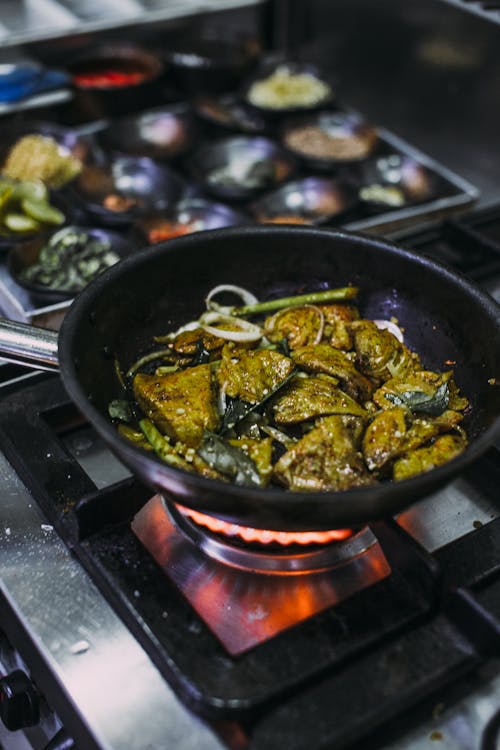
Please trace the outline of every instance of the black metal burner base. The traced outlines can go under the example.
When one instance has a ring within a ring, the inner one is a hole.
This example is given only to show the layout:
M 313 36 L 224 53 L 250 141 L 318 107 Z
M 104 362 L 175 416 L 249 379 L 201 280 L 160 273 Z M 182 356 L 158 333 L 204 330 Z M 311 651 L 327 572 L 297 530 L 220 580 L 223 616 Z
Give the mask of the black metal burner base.
M 137 514 L 132 525 L 133 531 L 168 576 L 178 587 L 230 655 L 238 655 L 345 599 L 389 575 L 390 568 L 372 532 L 367 529 L 347 542 L 341 543 L 336 553 L 334 545 L 297 556 L 285 553 L 278 554 L 246 550 L 197 527 L 178 511 L 174 511 L 175 521 L 161 496 L 155 496 Z M 334 568 L 325 570 L 327 559 Z M 310 570 L 315 565 L 320 566 L 321 570 Z M 283 575 L 262 575 L 278 572 Z M 351 558 L 344 558 L 351 551 Z
M 318 544 L 305 545 L 293 544 L 286 546 L 274 543 L 266 544 L 250 543 L 246 544 L 237 537 L 225 536 L 200 526 L 175 505 L 167 502 L 165 508 L 175 526 L 211 559 L 237 569 L 252 573 L 286 575 L 300 575 L 331 570 L 347 563 L 356 557 L 363 554 L 377 542 L 373 533 L 366 527 L 344 540 Z

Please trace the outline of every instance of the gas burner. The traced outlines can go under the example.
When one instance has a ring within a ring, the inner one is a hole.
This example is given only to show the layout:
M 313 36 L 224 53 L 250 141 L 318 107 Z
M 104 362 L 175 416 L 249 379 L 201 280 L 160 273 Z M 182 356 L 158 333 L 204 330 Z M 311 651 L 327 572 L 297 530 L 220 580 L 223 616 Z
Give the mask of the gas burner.
M 173 522 L 182 533 L 210 558 L 226 565 L 253 573 L 278 574 L 303 574 L 333 569 L 367 551 L 377 540 L 367 527 L 356 532 L 350 529 L 322 531 L 290 532 L 258 529 L 226 522 L 221 519 L 195 511 L 178 504 L 168 504 L 167 508 Z
M 202 619 L 231 655 L 240 654 L 325 610 L 389 575 L 390 567 L 377 541 L 368 528 L 354 534 L 344 540 L 320 545 L 316 542 L 309 547 L 296 543 L 284 546 L 275 542 L 264 545 L 243 542 L 239 534 L 227 537 L 198 525 L 184 515 L 182 508 L 156 495 L 143 506 L 132 521 L 132 530 L 168 577 L 182 593 Z

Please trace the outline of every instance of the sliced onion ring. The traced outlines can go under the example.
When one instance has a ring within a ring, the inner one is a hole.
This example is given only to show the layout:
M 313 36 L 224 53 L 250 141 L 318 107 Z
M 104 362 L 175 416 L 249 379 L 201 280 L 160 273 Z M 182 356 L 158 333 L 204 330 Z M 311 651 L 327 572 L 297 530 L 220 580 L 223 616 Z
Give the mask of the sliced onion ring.
M 251 292 L 239 286 L 228 284 L 222 284 L 214 287 L 207 295 L 205 301 L 207 309 L 219 312 L 225 315 L 230 315 L 235 306 L 222 306 L 212 300 L 214 296 L 222 292 L 230 292 L 239 297 L 245 306 L 256 304 L 258 300 Z
M 260 327 L 246 320 L 221 313 L 217 311 L 210 311 L 203 314 L 199 320 L 200 327 L 207 332 L 215 336 L 232 341 L 241 342 L 252 342 L 259 341 L 262 337 L 263 333 Z M 228 330 L 210 325 L 212 323 L 216 323 L 227 324 L 238 328 L 241 330 Z
M 377 327 L 382 330 L 386 329 L 391 333 L 402 343 L 404 342 L 404 338 L 403 333 L 399 326 L 392 321 L 388 320 L 380 319 L 373 320 L 373 321 Z

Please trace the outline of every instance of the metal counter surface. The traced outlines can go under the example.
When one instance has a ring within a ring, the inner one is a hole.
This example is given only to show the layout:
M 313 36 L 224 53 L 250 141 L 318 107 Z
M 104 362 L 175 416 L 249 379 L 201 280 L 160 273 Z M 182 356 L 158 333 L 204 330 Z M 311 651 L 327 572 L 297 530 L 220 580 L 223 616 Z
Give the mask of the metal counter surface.
M 96 748 L 119 750 L 216 750 L 223 747 L 210 729 L 188 712 L 159 674 L 149 658 L 101 595 L 85 572 L 46 520 L 33 499 L 4 457 L 0 453 L 0 591 L 3 598 L 0 611 L 2 626 L 7 623 L 6 602 L 22 624 L 24 635 L 35 646 L 54 678 L 54 684 L 47 686 L 42 682 L 44 671 L 32 671 L 32 677 L 49 699 L 56 682 L 67 703 L 76 709 L 66 716 L 57 704 L 60 717 L 72 735 L 85 737 L 84 749 Z M 5 627 L 7 635 L 15 644 L 19 639 L 20 631 L 11 632 Z

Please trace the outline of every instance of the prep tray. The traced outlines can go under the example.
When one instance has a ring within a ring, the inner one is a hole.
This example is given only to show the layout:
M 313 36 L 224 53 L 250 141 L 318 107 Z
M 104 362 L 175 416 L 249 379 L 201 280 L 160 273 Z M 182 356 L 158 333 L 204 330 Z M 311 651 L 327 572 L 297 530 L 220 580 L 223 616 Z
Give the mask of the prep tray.
M 384 154 L 395 153 L 415 160 L 432 172 L 440 186 L 440 194 L 437 198 L 396 209 L 380 210 L 373 213 L 361 205 L 330 221 L 326 226 L 341 228 L 366 234 L 392 236 L 413 225 L 429 225 L 451 214 L 461 212 L 472 206 L 479 196 L 479 191 L 467 181 L 390 131 L 377 126 L 379 142 L 378 152 Z M 0 309 L 5 316 L 16 321 L 31 323 L 45 327 L 57 329 L 71 300 L 49 305 L 42 305 L 12 279 L 7 268 L 7 252 L 0 256 Z M 71 129 L 84 136 L 92 135 L 109 126 L 110 120 L 98 120 Z M 194 182 L 183 162 L 174 165 L 173 169 L 187 180 L 186 195 L 203 192 Z M 202 138 L 204 142 L 229 136 L 228 131 L 222 128 L 214 130 L 212 126 Z M 302 167 L 293 179 L 320 173 Z M 245 204 L 236 204 L 225 201 L 228 205 L 245 212 Z M 341 106 L 340 110 L 354 112 L 349 107 Z M 206 195 L 210 199 L 220 203 L 216 198 Z M 248 216 L 249 223 L 253 223 L 254 219 Z M 341 167 L 341 173 L 345 173 L 345 167 Z M 271 130 L 270 137 L 275 136 Z

